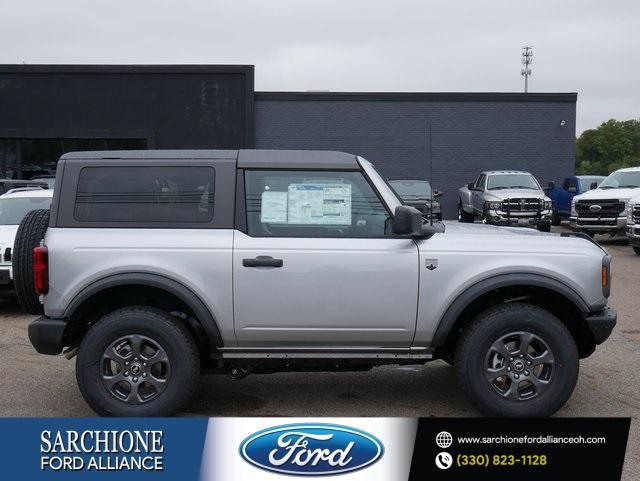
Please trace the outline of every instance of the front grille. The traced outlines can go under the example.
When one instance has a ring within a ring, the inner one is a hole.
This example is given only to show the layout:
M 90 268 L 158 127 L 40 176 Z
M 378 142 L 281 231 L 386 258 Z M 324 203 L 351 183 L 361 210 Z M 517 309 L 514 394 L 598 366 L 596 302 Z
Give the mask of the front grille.
M 543 200 L 536 198 L 512 198 L 510 199 L 506 199 L 502 201 L 502 210 L 508 212 L 535 212 L 543 209 Z
M 615 218 L 619 217 L 626 207 L 623 201 L 615 200 L 580 201 L 576 202 L 576 211 L 579 218 L 594 219 L 611 218 Z
M 635 205 L 633 211 L 633 217 L 634 224 L 640 224 L 640 205 Z

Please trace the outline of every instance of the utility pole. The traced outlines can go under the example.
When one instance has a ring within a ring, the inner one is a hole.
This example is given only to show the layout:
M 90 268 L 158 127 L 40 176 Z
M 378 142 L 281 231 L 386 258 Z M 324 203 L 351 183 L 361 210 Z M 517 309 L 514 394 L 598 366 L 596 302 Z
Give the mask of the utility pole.
M 532 72 L 530 68 L 533 60 L 533 47 L 529 46 L 522 47 L 521 61 L 523 66 L 521 70 L 521 74 L 524 78 L 524 92 L 527 93 L 528 91 L 528 79 Z

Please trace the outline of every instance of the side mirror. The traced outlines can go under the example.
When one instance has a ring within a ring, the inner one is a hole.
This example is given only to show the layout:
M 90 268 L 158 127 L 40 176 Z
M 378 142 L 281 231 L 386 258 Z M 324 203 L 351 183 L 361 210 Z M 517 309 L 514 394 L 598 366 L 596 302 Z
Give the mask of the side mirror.
M 548 188 L 551 190 L 555 189 L 555 183 L 553 182 L 549 182 L 548 184 Z
M 469 190 L 477 190 L 475 189 L 475 185 L 472 181 L 471 183 L 468 183 L 467 186 Z
M 438 198 L 442 196 L 443 194 L 442 192 L 436 189 L 436 190 L 433 191 L 433 198 Z
M 590 186 L 590 190 L 592 190 L 597 189 L 598 185 L 598 183 L 596 182 L 592 182 Z
M 422 213 L 418 210 L 416 208 L 404 205 L 396 207 L 392 221 L 392 230 L 394 234 L 405 235 L 421 235 L 422 221 Z

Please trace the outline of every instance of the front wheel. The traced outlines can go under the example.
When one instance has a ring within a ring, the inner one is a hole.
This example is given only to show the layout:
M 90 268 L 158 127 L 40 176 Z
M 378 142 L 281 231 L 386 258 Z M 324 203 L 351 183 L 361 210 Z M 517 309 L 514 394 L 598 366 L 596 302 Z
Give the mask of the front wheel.
M 633 247 L 634 252 L 638 255 L 640 256 L 640 247 Z
M 554 316 L 546 310 L 527 304 L 513 303 L 493 307 L 480 314 L 464 329 L 456 349 L 455 367 L 462 386 L 472 402 L 481 412 L 488 416 L 531 417 L 550 416 L 564 405 L 575 388 L 579 369 L 579 358 L 575 341 L 565 326 Z
M 551 224 L 549 223 L 545 223 L 543 224 L 539 224 L 537 225 L 537 229 L 541 232 L 551 232 Z
M 551 224 L 554 226 L 560 226 L 562 222 L 562 220 L 561 218 L 555 209 L 552 212 L 552 217 Z
M 183 408 L 194 393 L 199 373 L 199 355 L 193 335 L 172 316 L 162 310 L 144 307 L 132 307 L 118 310 L 106 315 L 91 328 L 81 342 L 76 363 L 76 378 L 83 397 L 95 412 L 103 416 L 165 416 L 174 414 Z

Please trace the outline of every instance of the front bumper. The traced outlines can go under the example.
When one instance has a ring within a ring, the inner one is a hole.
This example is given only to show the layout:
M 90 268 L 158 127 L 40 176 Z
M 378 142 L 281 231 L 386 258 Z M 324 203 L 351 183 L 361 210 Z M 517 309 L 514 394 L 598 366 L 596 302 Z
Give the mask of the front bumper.
M 604 218 L 599 219 L 593 218 L 583 218 L 572 216 L 570 218 L 570 227 L 574 230 L 581 231 L 604 232 L 623 230 L 626 228 L 627 220 L 626 216 L 622 217 Z
M 38 353 L 52 355 L 57 355 L 62 352 L 64 335 L 67 324 L 65 320 L 59 319 L 55 319 L 43 316 L 29 323 L 28 330 L 28 336 L 31 343 Z
M 524 225 L 533 225 L 546 224 L 551 222 L 551 210 L 540 211 L 540 213 L 534 212 L 508 212 L 500 210 L 485 210 L 484 217 L 487 222 L 496 225 L 507 225 L 511 226 Z
M 588 328 L 592 334 L 596 344 L 602 344 L 610 335 L 617 322 L 617 313 L 615 309 L 608 307 L 601 311 L 590 313 L 585 319 Z

